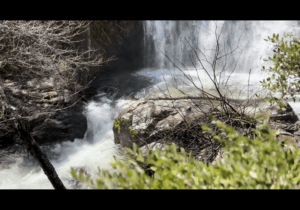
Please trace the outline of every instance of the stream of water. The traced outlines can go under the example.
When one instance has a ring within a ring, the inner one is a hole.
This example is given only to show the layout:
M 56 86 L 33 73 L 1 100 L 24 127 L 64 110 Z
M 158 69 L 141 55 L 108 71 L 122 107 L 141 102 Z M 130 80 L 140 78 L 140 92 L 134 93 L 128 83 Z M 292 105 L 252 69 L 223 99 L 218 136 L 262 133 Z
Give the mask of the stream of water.
M 60 143 L 53 146 L 42 147 L 42 151 L 51 151 L 50 160 L 59 176 L 66 187 L 70 189 L 74 187 L 74 183 L 70 181 L 71 177 L 69 173 L 71 167 L 83 167 L 93 174 L 97 170 L 97 166 L 101 166 L 101 168 L 109 168 L 109 163 L 112 159 L 115 152 L 114 148 L 116 147 L 113 141 L 113 135 L 112 128 L 113 124 L 111 118 L 111 108 L 109 104 L 111 101 L 103 97 L 100 102 L 91 102 L 86 106 L 87 111 L 86 115 L 88 119 L 88 125 L 89 129 L 92 133 L 93 141 L 92 145 L 83 139 L 77 139 L 73 142 Z M 28 166 L 23 158 L 18 158 L 16 164 L 14 164 L 8 169 L 0 170 L 0 189 L 53 189 L 51 184 L 41 169 L 37 165 Z

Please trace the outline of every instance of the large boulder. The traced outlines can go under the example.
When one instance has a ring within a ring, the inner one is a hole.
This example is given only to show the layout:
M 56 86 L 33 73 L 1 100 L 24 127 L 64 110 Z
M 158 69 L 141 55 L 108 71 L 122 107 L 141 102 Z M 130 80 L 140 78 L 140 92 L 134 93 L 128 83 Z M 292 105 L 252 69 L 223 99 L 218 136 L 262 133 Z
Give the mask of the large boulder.
M 83 138 L 85 133 L 87 129 L 87 120 L 82 111 L 82 106 L 78 105 L 66 110 L 64 110 L 58 113 L 54 116 L 45 116 L 43 115 L 36 119 L 31 121 L 32 122 L 31 127 L 32 125 L 31 133 L 34 139 L 40 144 L 45 143 L 59 141 L 74 141 L 75 138 Z M 36 123 L 39 122 L 39 124 Z
M 16 82 L 6 81 L 2 87 L 4 92 L 10 103 L 10 105 L 6 104 L 7 109 L 17 110 L 25 116 L 27 116 L 29 131 L 34 139 L 40 144 L 59 141 L 72 141 L 76 138 L 83 138 L 87 128 L 87 120 L 84 114 L 82 105 L 77 104 L 68 109 L 57 112 L 53 111 L 64 107 L 70 105 L 69 90 L 63 90 L 64 97 L 58 95 L 57 91 L 53 91 L 54 86 L 53 79 L 48 80 L 37 80 L 35 79 L 24 82 L 22 87 L 18 86 Z M 11 147 L 13 144 L 21 142 L 15 130 L 8 126 L 2 126 L 0 129 L 0 148 L 4 148 Z M 73 97 L 71 102 L 73 103 L 74 99 Z M 0 98 L 0 104 L 3 102 Z
M 132 147 L 133 143 L 135 143 L 140 147 L 146 144 L 148 144 L 156 140 L 160 133 L 166 129 L 171 127 L 175 128 L 185 120 L 189 120 L 197 118 L 209 112 L 209 106 L 202 104 L 201 108 L 203 112 L 199 110 L 198 106 L 201 101 L 197 100 L 187 100 L 189 99 L 172 101 L 168 100 L 148 100 L 140 99 L 119 113 L 114 119 L 114 124 L 113 128 L 115 144 L 120 144 L 124 147 Z
M 208 102 L 204 100 L 189 99 L 167 100 L 150 100 L 140 99 L 135 102 L 115 116 L 113 129 L 114 135 L 114 140 L 115 144 L 120 144 L 125 147 L 132 147 L 132 143 L 136 143 L 139 147 L 157 140 L 161 134 L 165 129 L 174 128 L 186 120 L 192 120 L 197 119 L 206 114 L 212 114 L 212 107 L 206 103 Z M 275 124 L 271 126 L 283 135 L 284 132 L 293 133 L 298 131 L 298 125 L 293 123 L 299 119 L 295 115 L 292 108 L 289 106 L 285 113 L 279 110 L 275 106 L 268 102 L 262 100 L 238 101 L 232 101 L 229 102 L 235 107 L 235 109 L 240 111 L 241 105 L 244 105 L 244 113 L 254 118 L 259 112 L 264 114 L 268 113 Z M 220 111 L 222 106 L 215 106 Z M 275 121 L 280 121 L 281 123 L 275 123 Z

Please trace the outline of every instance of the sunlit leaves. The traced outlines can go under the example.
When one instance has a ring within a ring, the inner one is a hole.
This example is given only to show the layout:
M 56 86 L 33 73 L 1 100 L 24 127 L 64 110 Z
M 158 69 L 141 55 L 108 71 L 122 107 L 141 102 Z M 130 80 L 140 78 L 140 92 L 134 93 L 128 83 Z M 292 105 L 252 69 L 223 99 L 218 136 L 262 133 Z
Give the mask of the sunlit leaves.
M 272 77 L 269 77 L 261 82 L 263 87 L 268 89 L 272 92 L 280 92 L 282 97 L 291 92 L 291 87 L 298 88 L 300 87 L 299 78 L 300 53 L 299 48 L 300 50 L 299 38 L 295 37 L 291 34 L 284 34 L 280 40 L 279 35 L 273 34 L 272 37 L 268 37 L 265 41 L 269 41 L 274 43 L 274 53 L 273 57 L 269 57 L 268 59 L 264 59 L 264 61 L 270 61 L 274 66 L 267 69 L 263 66 L 261 70 L 272 73 Z M 282 104 L 278 107 L 283 110 L 285 109 Z M 290 80 L 290 84 L 286 83 Z
M 106 170 L 101 170 L 95 182 L 91 181 L 90 177 L 76 172 L 72 169 L 71 174 L 74 178 L 87 183 L 90 187 L 100 189 L 107 189 L 111 188 L 122 189 L 282 189 L 299 188 L 300 184 L 300 177 L 299 149 L 293 146 L 293 152 L 284 150 L 280 142 L 276 140 L 276 132 L 270 128 L 266 123 L 259 126 L 253 131 L 257 138 L 253 140 L 240 135 L 232 128 L 219 121 L 215 120 L 212 122 L 223 132 L 228 134 L 222 139 L 217 135 L 215 139 L 224 143 L 223 151 L 227 154 L 224 159 L 216 164 L 211 164 L 207 165 L 200 161 L 196 161 L 192 154 L 187 154 L 182 148 L 178 148 L 175 144 L 167 145 L 162 149 L 148 150 L 147 154 L 143 155 L 142 150 L 135 145 L 132 150 L 127 147 L 126 151 L 133 158 L 126 161 L 117 160 L 111 165 L 117 170 L 113 172 Z M 142 164 L 149 165 L 149 169 L 153 170 L 155 176 L 151 177 L 141 167 Z M 207 126 L 202 125 L 202 129 L 208 131 L 212 129 Z

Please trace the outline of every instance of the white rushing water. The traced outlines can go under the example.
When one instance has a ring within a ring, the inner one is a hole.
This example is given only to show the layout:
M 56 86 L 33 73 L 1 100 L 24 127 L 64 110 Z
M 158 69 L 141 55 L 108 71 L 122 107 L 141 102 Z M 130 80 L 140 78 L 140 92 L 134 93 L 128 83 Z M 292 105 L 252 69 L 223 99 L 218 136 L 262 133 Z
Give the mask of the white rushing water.
M 173 97 L 180 96 L 179 92 L 174 90 L 177 88 L 187 93 L 192 96 L 198 96 L 199 92 L 196 88 L 202 88 L 202 85 L 205 90 L 211 93 L 214 92 L 215 88 L 211 80 L 204 70 L 194 69 L 183 70 L 183 72 L 175 71 L 171 71 L 164 69 L 143 69 L 137 73 L 145 76 L 154 77 L 156 82 L 154 86 L 148 88 L 144 91 L 141 91 L 141 96 L 137 96 L 140 98 L 145 96 L 150 98 L 153 97 L 164 97 L 166 94 L 169 98 L 169 92 L 175 93 L 175 95 L 171 94 Z M 241 99 L 249 97 L 250 99 L 256 93 L 263 92 L 259 82 L 268 76 L 264 73 L 260 74 L 238 73 L 232 72 L 234 73 L 223 73 L 218 81 L 220 81 L 221 86 L 221 90 L 230 89 L 226 96 Z M 249 83 L 249 90 L 248 87 L 248 81 Z
M 232 57 L 227 56 L 228 61 L 237 60 L 239 57 L 239 62 L 236 68 L 236 72 L 248 73 L 251 68 L 253 73 L 260 73 L 262 66 L 267 64 L 262 60 L 267 58 L 273 54 L 271 43 L 263 40 L 277 32 L 282 37 L 283 33 L 292 33 L 296 35 L 300 35 L 300 28 L 299 21 L 145 21 L 145 48 L 146 60 L 152 62 L 150 64 L 160 69 L 173 67 L 168 59 L 163 53 L 167 54 L 175 64 L 177 59 L 189 67 L 193 67 L 192 60 L 198 68 L 201 64 L 196 60 L 195 54 L 190 45 L 190 43 L 201 59 L 205 56 L 210 62 L 214 57 L 216 46 L 216 35 L 220 35 L 219 42 L 220 56 L 233 51 Z M 224 64 L 220 59 L 220 67 Z M 228 71 L 233 68 L 232 66 Z M 206 65 L 204 61 L 202 62 Z
M 103 97 L 99 102 L 92 101 L 86 106 L 88 122 L 88 129 L 91 134 L 90 135 L 93 139 L 93 143 L 91 144 L 85 139 L 77 139 L 73 142 L 60 143 L 48 148 L 52 153 L 60 155 L 58 159 L 50 160 L 59 176 L 64 184 L 68 189 L 72 189 L 74 186 L 74 182 L 71 182 L 71 176 L 69 172 L 72 166 L 73 168 L 83 167 L 92 175 L 96 175 L 99 166 L 104 169 L 111 169 L 109 164 L 113 159 L 113 155 L 117 155 L 115 151 L 116 146 L 113 141 L 113 133 L 112 128 L 113 124 L 112 117 L 113 111 L 109 105 L 111 101 Z M 53 189 L 51 184 L 39 166 L 26 166 L 23 159 L 19 158 L 16 163 L 10 166 L 10 168 L 0 170 L 0 189 Z M 118 110 L 122 109 L 122 100 L 117 105 Z M 86 139 L 87 134 L 85 136 Z
M 171 74 L 175 75 L 180 74 L 175 65 L 192 77 L 198 87 L 202 87 L 195 73 L 198 72 L 204 86 L 209 90 L 212 86 L 207 74 L 203 70 L 203 66 L 212 77 L 213 69 L 211 65 L 216 54 L 216 47 L 218 42 L 219 50 L 218 59 L 216 63 L 216 71 L 226 69 L 222 75 L 225 79 L 233 72 L 228 85 L 234 89 L 238 88 L 234 96 L 244 98 L 249 97 L 257 91 L 262 90 L 259 82 L 266 78 L 269 74 L 261 71 L 263 65 L 267 68 L 271 66 L 272 62 L 265 62 L 264 59 L 273 56 L 273 44 L 264 40 L 269 36 L 272 37 L 273 34 L 279 34 L 280 39 L 284 33 L 290 33 L 296 36 L 300 35 L 300 21 L 146 21 L 144 25 L 145 31 L 145 39 L 144 37 L 146 62 L 153 69 L 148 71 L 143 71 L 143 74 L 158 74 L 157 68 L 166 75 L 161 80 L 161 85 L 166 87 L 163 81 Z M 289 103 L 300 118 L 300 105 L 297 103 Z M 249 91 L 247 86 L 250 72 L 250 84 Z M 149 71 L 153 71 L 156 73 L 149 73 Z M 202 61 L 199 63 L 198 57 Z M 266 94 L 265 89 L 262 94 Z M 241 94 L 238 92 L 243 89 Z M 186 70 L 191 69 L 191 71 Z
M 237 86 L 241 89 L 248 83 L 249 70 L 252 69 L 250 80 L 251 90 L 259 87 L 259 81 L 267 76 L 260 72 L 262 65 L 267 65 L 262 60 L 272 54 L 272 45 L 262 40 L 274 33 L 292 32 L 298 36 L 300 31 L 297 21 L 226 21 L 225 23 L 220 21 L 216 24 L 212 21 L 146 21 L 144 25 L 145 35 L 144 43 L 145 45 L 145 54 L 147 62 L 151 68 L 142 69 L 137 73 L 155 78 L 157 86 L 165 87 L 165 81 L 169 82 L 177 75 L 179 79 L 183 79 L 182 74 L 174 69 L 167 59 L 158 49 L 165 53 L 173 56 L 188 66 L 188 70 L 183 71 L 192 78 L 198 86 L 202 85 L 198 79 L 198 73 L 200 73 L 201 80 L 207 89 L 211 88 L 211 84 L 207 75 L 201 70 L 197 72 L 191 62 L 196 60 L 191 49 L 185 40 L 186 37 L 194 47 L 195 45 L 205 53 L 208 59 L 212 59 L 213 54 L 211 49 L 215 49 L 215 38 L 213 35 L 217 24 L 217 32 L 222 32 L 221 42 L 226 49 L 233 50 L 237 45 L 239 47 L 228 61 L 236 61 L 240 55 L 239 62 L 236 68 L 237 72 L 231 75 L 231 79 L 228 85 Z M 66 142 L 57 144 L 53 146 L 43 146 L 43 149 L 53 156 L 50 160 L 64 184 L 69 189 L 74 188 L 74 182 L 70 182 L 71 178 L 69 172 L 72 167 L 76 168 L 83 167 L 92 175 L 95 175 L 98 167 L 109 169 L 109 164 L 113 159 L 116 154 L 112 128 L 113 124 L 112 116 L 114 116 L 123 108 L 127 106 L 124 101 L 120 100 L 116 103 L 115 109 L 111 108 L 109 99 L 103 97 L 98 101 L 91 101 L 86 106 L 87 111 L 86 114 L 88 121 L 88 130 L 83 139 L 75 139 L 74 142 Z M 15 164 L 10 165 L 10 168 L 0 170 L 0 189 L 53 189 L 51 184 L 39 166 L 35 165 L 28 165 L 23 158 L 18 158 Z M 155 89 L 155 85 L 149 89 L 140 91 L 139 97 L 145 97 Z M 228 76 L 232 68 L 230 67 L 223 75 Z M 243 94 L 246 95 L 248 90 L 244 90 Z M 155 43 L 150 46 L 150 42 Z M 195 66 L 199 68 L 199 63 Z M 222 23 L 224 26 L 222 30 Z

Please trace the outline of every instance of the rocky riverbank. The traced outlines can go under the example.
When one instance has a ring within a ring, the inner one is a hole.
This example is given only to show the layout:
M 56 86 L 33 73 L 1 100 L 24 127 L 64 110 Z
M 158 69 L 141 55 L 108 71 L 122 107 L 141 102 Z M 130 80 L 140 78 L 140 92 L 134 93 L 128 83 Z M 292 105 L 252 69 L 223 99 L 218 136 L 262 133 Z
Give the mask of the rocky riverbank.
M 7 107 L 13 110 L 18 109 L 26 116 L 30 116 L 28 119 L 29 130 L 34 139 L 40 144 L 47 142 L 62 141 L 72 141 L 76 138 L 83 138 L 87 127 L 87 122 L 86 117 L 82 114 L 83 109 L 80 103 L 74 106 L 69 109 L 63 110 L 64 108 L 73 104 L 78 99 L 78 95 L 74 96 L 71 95 L 68 90 L 65 90 L 63 96 L 60 96 L 55 90 L 55 86 L 52 79 L 45 81 L 30 80 L 20 85 L 16 86 L 17 83 L 6 79 L 3 84 L 2 89 L 7 98 L 10 103 Z M 18 141 L 18 138 L 16 133 L 8 127 L 3 127 L 0 131 L 0 143 L 1 147 L 7 147 Z
M 30 133 L 39 145 L 46 143 L 66 141 L 74 141 L 75 138 L 83 138 L 87 130 L 87 120 L 84 114 L 84 102 L 96 98 L 99 89 L 111 94 L 111 87 L 114 88 L 115 84 L 108 83 L 115 78 L 121 65 L 123 73 L 125 67 L 136 68 L 140 68 L 140 66 L 134 66 L 132 60 L 134 56 L 138 60 L 140 54 L 138 49 L 142 40 L 138 41 L 136 39 L 142 39 L 143 35 L 140 32 L 142 28 L 142 22 L 138 21 L 103 21 L 93 21 L 89 31 L 75 38 L 75 40 L 84 40 L 81 42 L 77 43 L 75 47 L 81 50 L 88 50 L 91 48 L 99 49 L 98 53 L 103 53 L 104 61 L 115 54 L 118 59 L 112 62 L 106 63 L 101 67 L 91 67 L 90 73 L 80 72 L 78 76 L 78 83 L 73 91 L 65 89 L 61 92 L 57 92 L 54 78 L 45 78 L 40 80 L 27 77 L 21 81 L 13 75 L 3 74 L 0 71 L 0 87 L 10 104 L 1 104 L 4 100 L 0 99 L 0 106 L 6 107 L 6 111 L 19 109 L 22 118 L 26 116 Z M 16 146 L 22 142 L 17 135 L 16 131 L 8 124 L 0 124 L 0 150 L 8 149 L 12 151 L 18 150 Z M 94 76 L 98 76 L 86 89 L 76 94 L 74 93 L 86 85 Z M 114 73 L 109 73 L 107 77 L 102 76 L 108 71 Z M 132 45 L 132 40 L 136 40 L 135 45 Z M 134 55 L 129 56 L 130 52 Z M 124 73 L 130 74 L 129 71 Z
M 165 143 L 168 141 L 174 142 L 185 148 L 197 154 L 198 159 L 203 159 L 203 156 L 207 156 L 206 151 L 210 151 L 212 147 L 218 148 L 213 155 L 211 154 L 210 162 L 217 162 L 222 156 L 219 144 L 212 145 L 208 142 L 205 142 L 199 134 L 201 131 L 200 124 L 209 123 L 206 116 L 212 116 L 219 119 L 228 124 L 233 126 L 240 134 L 246 135 L 251 135 L 251 130 L 257 126 L 259 122 L 244 119 L 250 119 L 260 113 L 270 115 L 270 119 L 268 122 L 272 129 L 276 130 L 277 139 L 283 142 L 286 137 L 293 145 L 300 147 L 300 121 L 289 104 L 285 112 L 279 110 L 274 106 L 269 103 L 262 100 L 252 100 L 245 103 L 237 103 L 238 100 L 231 102 L 237 110 L 243 104 L 246 115 L 243 119 L 230 119 L 222 114 L 222 110 L 220 106 L 213 107 L 204 100 L 189 99 L 169 100 L 147 100 L 143 99 L 135 100 L 128 100 L 129 106 L 121 111 L 114 119 L 114 124 L 113 128 L 115 144 L 119 144 L 125 147 L 132 147 L 134 142 L 140 147 L 156 142 Z

